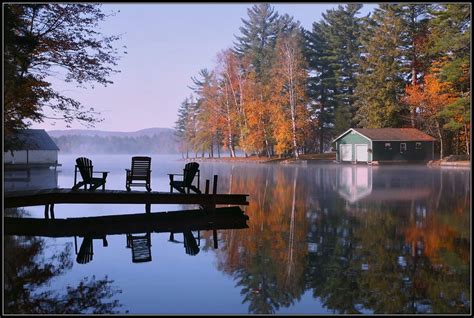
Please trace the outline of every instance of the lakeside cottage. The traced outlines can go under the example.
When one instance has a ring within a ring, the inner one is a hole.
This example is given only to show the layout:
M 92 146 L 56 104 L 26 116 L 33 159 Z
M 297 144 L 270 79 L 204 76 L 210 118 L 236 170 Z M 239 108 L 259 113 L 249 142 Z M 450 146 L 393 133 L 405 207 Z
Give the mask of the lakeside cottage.
M 54 166 L 58 165 L 58 154 L 59 148 L 44 129 L 24 129 L 17 132 L 14 137 L 16 141 L 17 147 L 13 152 L 9 151 L 4 152 L 4 163 L 14 165 L 24 165 L 32 167 L 37 166 Z
M 393 162 L 425 161 L 434 160 L 434 144 L 435 138 L 428 135 L 415 128 L 377 128 L 373 129 L 365 128 L 351 128 L 333 140 L 332 142 L 336 144 L 336 162 L 366 163 Z

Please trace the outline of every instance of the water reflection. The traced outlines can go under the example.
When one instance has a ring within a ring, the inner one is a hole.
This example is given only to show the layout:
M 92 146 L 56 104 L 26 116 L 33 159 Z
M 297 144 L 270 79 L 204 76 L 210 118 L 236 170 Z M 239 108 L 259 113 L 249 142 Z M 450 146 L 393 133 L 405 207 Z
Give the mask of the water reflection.
M 80 313 L 107 314 L 120 313 L 121 304 L 114 297 L 122 291 L 111 284 L 115 283 L 106 276 L 102 279 L 96 279 L 95 276 L 82 278 L 77 286 L 68 286 L 65 293 L 54 291 L 48 288 L 52 280 L 63 275 L 72 268 L 71 245 L 67 245 L 64 249 L 54 253 L 48 258 L 44 257 L 45 250 L 49 248 L 44 239 L 37 237 L 14 236 L 6 235 L 4 239 L 4 253 L 9 256 L 4 260 L 4 309 L 6 314 L 76 314 Z M 10 216 L 20 217 L 25 212 L 17 209 L 9 209 L 4 212 Z
M 469 173 L 451 170 L 405 167 L 360 167 L 337 165 L 319 165 L 306 168 L 271 166 L 234 166 L 228 176 L 223 191 L 250 193 L 249 217 L 252 221 L 246 233 L 231 231 L 222 234 L 226 246 L 218 251 L 219 269 L 233 276 L 250 313 L 273 313 L 296 304 L 308 290 L 326 308 L 335 313 L 470 313 L 470 286 Z M 212 167 L 212 173 L 225 167 Z
M 102 270 L 111 275 L 124 291 L 120 300 L 133 313 L 199 313 L 300 313 L 316 314 L 339 313 L 418 313 L 453 314 L 470 312 L 470 170 L 462 170 L 407 166 L 378 167 L 324 164 L 301 166 L 202 163 L 202 179 L 211 179 L 214 174 L 219 175 L 218 193 L 248 193 L 250 205 L 245 209 L 249 217 L 248 228 L 244 230 L 230 228 L 216 232 L 219 248 L 214 248 L 214 232 L 189 229 L 196 242 L 183 230 L 167 230 L 162 245 L 154 231 L 142 226 L 134 231 L 125 230 L 119 234 L 105 232 L 108 247 L 102 248 L 104 241 L 100 234 L 92 237 L 93 257 L 86 265 L 74 266 L 70 276 L 83 276 L 84 272 L 98 273 Z M 168 173 L 182 167 L 182 162 L 154 160 L 154 183 L 160 190 L 169 191 Z M 123 188 L 123 166 L 129 165 L 129 156 L 115 158 L 111 164 L 110 188 Z M 99 215 L 108 213 L 104 207 L 62 207 L 62 216 Z M 132 250 L 126 248 L 128 233 L 141 239 L 143 260 L 153 259 L 140 264 L 133 263 Z M 74 233 L 70 233 L 69 263 L 74 264 L 77 258 L 72 244 Z M 71 186 L 73 177 L 72 173 L 59 176 L 63 186 Z M 75 233 L 78 238 L 78 253 L 86 233 Z M 131 206 L 120 206 L 116 208 L 123 214 L 130 213 Z M 10 312 L 22 312 L 19 307 L 32 308 L 20 302 Z M 52 261 L 45 257 L 44 264 L 58 262 L 59 256 Z M 22 299 L 28 298 L 35 291 L 25 291 Z M 23 269 L 17 266 L 10 271 L 20 274 Z M 147 253 L 148 241 L 152 249 L 153 255 Z M 16 255 L 11 247 L 6 257 Z M 20 293 L 12 291 L 10 301 Z M 42 212 L 40 208 L 36 214 L 41 218 Z M 152 233 L 149 242 L 145 235 Z M 23 277 L 20 284 L 28 284 Z M 57 283 L 65 285 L 65 278 Z M 112 161 L 106 157 L 104 164 Z M 207 293 L 201 293 L 204 285 Z
M 58 188 L 58 172 L 54 169 L 42 168 L 20 169 L 15 169 L 9 168 L 4 170 L 4 191 L 34 190 L 38 189 L 53 188 Z
M 132 263 L 150 262 L 152 258 L 151 251 L 151 233 L 170 232 L 170 242 L 179 242 L 173 238 L 181 232 L 183 236 L 183 244 L 186 254 L 193 256 L 197 255 L 200 249 L 193 232 L 196 232 L 199 239 L 201 230 L 211 230 L 215 233 L 214 240 L 214 247 L 217 248 L 217 230 L 226 229 L 246 229 L 248 217 L 239 207 L 221 207 L 212 212 L 204 209 L 154 213 L 144 213 L 121 215 L 113 215 L 94 217 L 59 219 L 44 219 L 20 217 L 5 217 L 5 234 L 9 235 L 59 237 L 74 237 L 74 242 L 77 264 L 87 264 L 93 260 L 94 250 L 94 240 L 101 240 L 103 248 L 108 246 L 107 235 L 116 235 L 121 234 L 126 237 L 126 248 L 131 249 Z M 82 237 L 82 241 L 78 249 L 77 237 Z

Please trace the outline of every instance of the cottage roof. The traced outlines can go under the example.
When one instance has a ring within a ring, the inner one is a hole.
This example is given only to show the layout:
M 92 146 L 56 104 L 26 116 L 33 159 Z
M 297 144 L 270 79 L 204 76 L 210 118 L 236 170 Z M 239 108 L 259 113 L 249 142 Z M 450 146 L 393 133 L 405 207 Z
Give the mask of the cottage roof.
M 18 141 L 17 144 L 16 150 L 60 150 L 53 140 L 51 138 L 44 129 L 24 129 L 20 130 L 17 130 L 12 138 Z
M 335 139 L 333 140 L 335 141 L 347 134 L 351 130 L 355 131 L 364 136 L 374 141 L 435 141 L 436 139 L 430 136 L 415 128 L 352 128 L 347 131 Z

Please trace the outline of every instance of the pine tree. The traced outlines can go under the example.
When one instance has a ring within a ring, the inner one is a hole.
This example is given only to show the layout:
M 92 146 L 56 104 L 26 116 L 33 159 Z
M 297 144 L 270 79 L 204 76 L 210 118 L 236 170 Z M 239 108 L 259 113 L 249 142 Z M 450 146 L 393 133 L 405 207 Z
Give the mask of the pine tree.
M 179 138 L 180 144 L 180 148 L 181 152 L 186 151 L 186 159 L 189 155 L 188 148 L 188 144 L 186 138 L 188 126 L 188 120 L 190 103 L 188 98 L 185 99 L 181 104 L 178 110 L 178 118 L 175 123 L 175 135 Z
M 359 126 L 370 128 L 400 127 L 407 123 L 409 109 L 400 101 L 404 91 L 404 77 L 402 71 L 401 58 L 403 54 L 401 48 L 403 42 L 401 37 L 403 30 L 403 22 L 397 14 L 397 9 L 395 5 L 387 4 L 382 4 L 375 10 L 373 19 L 369 20 L 361 37 L 361 43 L 364 48 L 360 58 L 361 72 L 357 80 L 356 93 L 357 121 Z
M 319 139 L 319 152 L 323 152 L 325 143 L 330 135 L 330 131 L 334 121 L 334 111 L 335 107 L 334 90 L 336 84 L 336 80 L 333 68 L 331 66 L 331 57 L 330 48 L 326 36 L 328 26 L 323 23 L 314 22 L 311 32 L 305 32 L 305 54 L 307 59 L 310 72 L 307 90 L 310 101 L 310 113 L 313 124 L 311 125 L 317 130 L 313 132 L 313 139 Z
M 440 81 L 447 83 L 451 88 L 456 100 L 445 108 L 441 114 L 447 122 L 444 128 L 456 133 L 458 140 L 461 139 L 464 144 L 465 152 L 469 155 L 471 142 L 470 133 L 471 83 L 470 84 L 471 72 L 470 54 L 471 36 L 471 5 L 466 3 L 458 3 L 433 6 L 431 13 L 434 18 L 430 20 L 429 27 L 431 32 L 430 43 L 431 53 L 437 58 L 434 64 L 436 68 L 435 72 Z
M 260 3 L 247 10 L 248 16 L 248 20 L 242 19 L 244 26 L 240 27 L 241 36 L 236 36 L 237 42 L 234 48 L 235 52 L 240 56 L 247 56 L 260 81 L 266 80 L 271 66 L 273 55 L 273 51 L 275 47 L 278 34 L 291 31 L 296 25 L 291 17 L 287 14 L 280 16 L 269 3 Z
M 362 7 L 362 4 L 351 4 L 344 6 L 339 5 L 337 9 L 329 10 L 323 14 L 323 20 L 327 26 L 325 29 L 325 37 L 328 43 L 329 55 L 329 65 L 333 70 L 335 78 L 334 96 L 335 104 L 334 135 L 338 135 L 349 128 L 353 126 L 356 110 L 354 105 L 355 99 L 354 93 L 356 84 L 356 77 L 358 73 L 358 60 L 360 53 L 360 47 L 359 38 L 360 26 L 363 19 L 356 16 Z

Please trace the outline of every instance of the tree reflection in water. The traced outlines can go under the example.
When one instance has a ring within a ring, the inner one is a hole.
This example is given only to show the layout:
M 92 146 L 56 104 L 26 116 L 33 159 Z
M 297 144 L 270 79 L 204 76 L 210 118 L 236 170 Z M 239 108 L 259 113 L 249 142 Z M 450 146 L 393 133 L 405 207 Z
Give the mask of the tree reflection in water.
M 217 173 L 230 178 L 222 182 L 228 186 L 221 192 L 249 193 L 250 204 L 247 209 L 250 219 L 247 231 L 222 231 L 220 247 L 217 251 L 219 269 L 233 276 L 250 313 L 274 313 L 299 301 L 306 291 L 312 291 L 313 297 L 318 298 L 326 310 L 338 313 L 468 313 L 470 309 L 470 279 L 469 180 L 458 175 L 449 178 L 434 174 L 427 178 L 423 169 L 418 177 L 415 170 L 410 176 L 413 186 L 417 189 L 410 198 L 393 196 L 401 191 L 397 187 L 391 196 L 391 188 L 382 189 L 385 198 L 366 196 L 363 202 L 348 202 L 337 194 L 337 168 L 325 166 L 309 169 L 272 166 L 244 167 L 237 166 L 229 173 Z M 382 170 L 385 179 L 391 184 L 389 170 Z M 395 170 L 394 177 L 400 179 L 403 174 Z M 425 184 L 426 189 L 420 189 L 420 184 Z M 441 192 L 444 199 L 439 200 Z
M 117 309 L 122 306 L 119 301 L 110 299 L 115 295 L 122 292 L 112 286 L 113 281 L 108 279 L 106 275 L 103 279 L 98 280 L 94 277 L 84 277 L 77 286 L 68 286 L 65 293 L 43 289 L 48 286 L 55 277 L 64 274 L 73 267 L 73 260 L 70 243 L 63 250 L 46 259 L 44 255 L 46 246 L 45 240 L 37 237 L 13 236 L 4 236 L 4 285 L 4 307 L 5 313 L 12 314 L 77 314 L 81 313 L 96 314 L 105 314 L 120 313 Z M 5 209 L 5 215 L 17 217 L 24 216 L 26 211 L 19 209 Z

